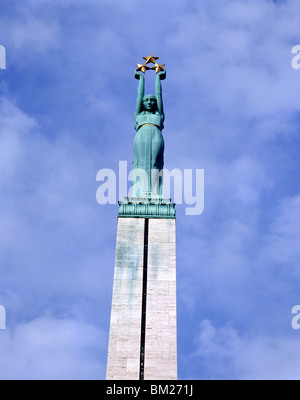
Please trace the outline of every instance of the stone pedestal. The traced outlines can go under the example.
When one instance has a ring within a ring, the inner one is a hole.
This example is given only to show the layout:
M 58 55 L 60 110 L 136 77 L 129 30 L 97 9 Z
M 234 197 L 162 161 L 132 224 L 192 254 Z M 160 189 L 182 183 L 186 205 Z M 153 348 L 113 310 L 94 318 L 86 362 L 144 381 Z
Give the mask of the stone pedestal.
M 148 268 L 147 291 L 147 306 L 146 329 L 145 354 L 145 380 L 177 380 L 177 329 L 176 306 L 176 243 L 175 239 L 176 231 L 176 219 L 149 219 L 149 226 Z
M 118 226 L 114 283 L 107 369 L 107 380 L 160 380 L 177 380 L 177 337 L 176 314 L 176 220 L 171 218 L 118 218 Z

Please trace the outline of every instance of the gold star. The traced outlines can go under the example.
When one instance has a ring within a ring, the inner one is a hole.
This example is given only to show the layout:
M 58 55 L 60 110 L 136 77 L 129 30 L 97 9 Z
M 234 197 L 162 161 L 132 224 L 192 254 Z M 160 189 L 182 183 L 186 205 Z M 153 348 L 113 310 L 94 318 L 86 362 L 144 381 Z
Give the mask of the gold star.
M 151 56 L 153 55 L 151 53 L 149 57 L 143 57 L 146 61 L 145 65 L 146 64 L 147 64 L 151 63 L 156 64 L 156 60 L 157 60 L 160 58 L 158 57 Z
M 164 70 L 165 64 L 160 65 L 156 62 L 159 58 L 160 57 L 155 57 L 151 54 L 150 53 L 149 57 L 142 57 L 147 61 L 143 64 L 137 64 L 137 71 L 141 71 L 145 74 L 146 71 L 149 70 L 155 70 L 157 74 L 160 72 L 165 72 L 165 68 Z M 154 64 L 154 66 L 150 67 L 148 67 L 148 64 Z
M 151 69 L 145 65 L 147 64 L 140 65 L 142 64 L 137 64 L 138 68 L 137 67 L 137 71 L 142 71 L 143 73 L 147 72 L 145 71 Z
M 151 68 L 154 69 L 155 69 L 157 74 L 162 71 L 162 72 L 166 70 L 164 70 L 165 64 L 160 65 L 155 62 L 155 66 Z

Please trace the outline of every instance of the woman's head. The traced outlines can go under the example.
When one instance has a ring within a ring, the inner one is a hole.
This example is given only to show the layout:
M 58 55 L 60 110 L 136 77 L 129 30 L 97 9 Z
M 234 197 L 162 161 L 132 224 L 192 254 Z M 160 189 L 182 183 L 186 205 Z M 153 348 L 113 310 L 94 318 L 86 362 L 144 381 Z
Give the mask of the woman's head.
M 153 112 L 157 111 L 157 100 L 155 96 L 151 95 L 148 95 L 143 98 L 143 110 Z

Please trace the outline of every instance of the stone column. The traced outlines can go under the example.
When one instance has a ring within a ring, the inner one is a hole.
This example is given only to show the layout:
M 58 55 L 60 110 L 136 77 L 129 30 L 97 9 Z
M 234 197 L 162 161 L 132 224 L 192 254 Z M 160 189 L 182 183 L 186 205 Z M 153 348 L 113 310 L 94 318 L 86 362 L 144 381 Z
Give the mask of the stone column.
M 141 322 L 142 298 L 143 270 L 144 240 L 144 230 L 145 220 L 137 218 L 118 218 L 118 224 L 114 280 L 109 343 L 107 370 L 107 380 L 139 380 L 140 362 Z
M 176 219 L 149 219 L 149 226 L 147 297 L 146 331 L 145 352 L 145 380 L 177 380 L 177 349 L 176 286 Z
M 172 218 L 119 218 L 117 240 L 114 282 L 107 373 L 107 380 L 177 380 L 177 331 L 176 308 L 176 220 Z

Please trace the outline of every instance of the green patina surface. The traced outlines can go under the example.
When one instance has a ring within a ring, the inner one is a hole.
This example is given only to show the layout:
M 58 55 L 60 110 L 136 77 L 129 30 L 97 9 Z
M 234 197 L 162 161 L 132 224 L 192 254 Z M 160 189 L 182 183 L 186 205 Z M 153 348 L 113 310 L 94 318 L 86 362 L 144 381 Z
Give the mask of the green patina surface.
M 166 200 L 161 197 L 159 199 L 155 198 L 138 198 L 135 197 L 131 198 L 126 198 L 124 202 L 119 202 L 119 208 L 118 217 L 127 217 L 150 218 L 176 218 L 176 214 L 175 205 L 170 199 Z
M 156 76 L 155 96 L 151 95 L 145 96 L 145 78 L 142 73 L 136 72 L 135 76 L 139 81 L 135 115 L 135 127 L 136 133 L 134 141 L 134 151 L 133 170 L 144 170 L 148 178 L 140 189 L 140 195 L 142 196 L 146 193 L 151 193 L 154 195 L 161 195 L 162 191 L 162 180 L 159 176 L 159 171 L 163 170 L 164 164 L 164 139 L 162 133 L 165 118 L 163 106 L 162 89 L 161 80 L 166 78 L 166 72 L 161 72 Z M 151 174 L 153 170 L 157 171 L 156 175 Z
M 166 78 L 166 71 L 160 72 L 156 75 L 155 96 L 151 95 L 145 96 L 145 76 L 136 70 L 135 78 L 139 80 L 138 90 L 135 114 L 135 127 L 136 133 L 134 143 L 133 173 L 141 170 L 145 172 L 146 179 L 137 181 L 133 181 L 133 186 L 138 188 L 138 190 L 133 189 L 133 197 L 124 199 L 125 201 L 119 203 L 119 217 L 156 218 L 176 218 L 175 204 L 169 199 L 162 198 L 162 171 L 164 167 L 164 154 L 165 144 L 162 132 L 164 128 L 164 124 L 165 116 L 163 106 L 162 88 L 161 81 Z

